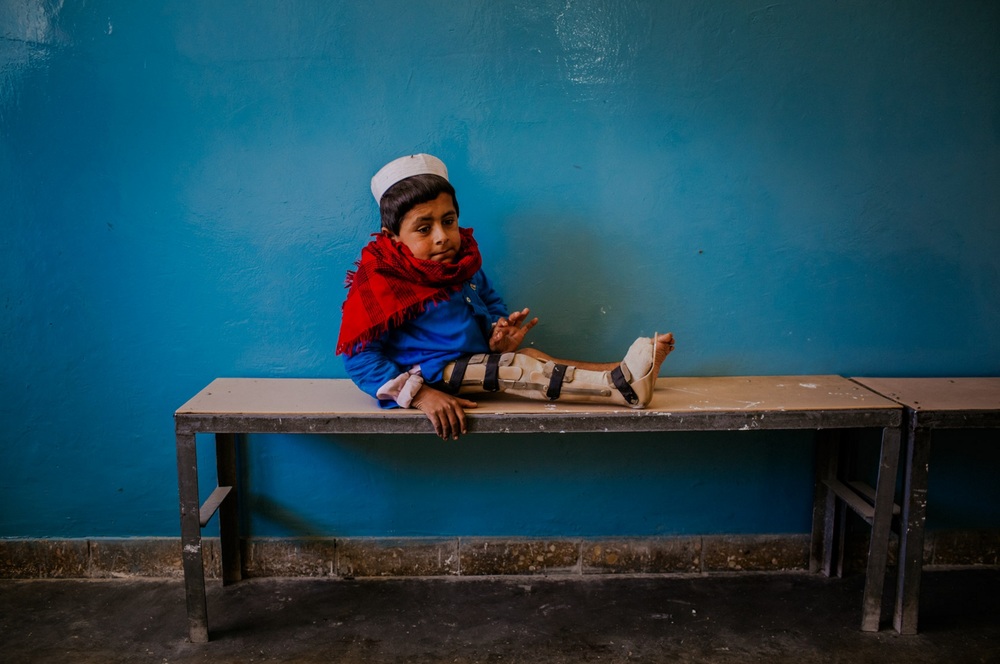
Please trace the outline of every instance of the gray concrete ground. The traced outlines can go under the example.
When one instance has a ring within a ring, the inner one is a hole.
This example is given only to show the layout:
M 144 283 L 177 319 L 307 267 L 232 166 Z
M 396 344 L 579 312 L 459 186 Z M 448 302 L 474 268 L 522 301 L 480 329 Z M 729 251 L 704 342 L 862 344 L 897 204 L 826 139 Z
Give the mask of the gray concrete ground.
M 859 632 L 862 578 L 830 579 L 801 572 L 700 577 L 600 577 L 567 579 L 533 577 L 354 580 L 287 578 L 255 579 L 228 587 L 210 581 L 209 613 L 212 642 L 200 645 L 187 642 L 183 587 L 179 580 L 72 580 L 0 581 L 0 660 L 11 663 L 240 662 L 853 662 L 1000 662 L 1000 568 L 925 571 L 921 607 L 921 634 L 900 637 L 885 623 L 880 633 Z

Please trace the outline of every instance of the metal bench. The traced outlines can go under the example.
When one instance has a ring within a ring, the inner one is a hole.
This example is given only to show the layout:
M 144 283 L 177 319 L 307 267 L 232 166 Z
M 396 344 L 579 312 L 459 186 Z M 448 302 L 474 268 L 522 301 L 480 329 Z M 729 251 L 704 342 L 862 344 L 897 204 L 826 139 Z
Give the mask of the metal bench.
M 829 573 L 833 537 L 832 518 L 837 501 L 852 495 L 831 460 L 839 445 L 829 433 L 857 429 L 881 429 L 882 451 L 877 486 L 868 492 L 872 504 L 850 497 L 850 506 L 863 511 L 872 527 L 862 611 L 862 630 L 873 631 L 879 627 L 903 410 L 900 405 L 840 376 L 770 376 L 740 377 L 659 378 L 651 405 L 643 410 L 579 404 L 537 402 L 498 396 L 478 398 L 479 407 L 468 414 L 470 434 L 573 432 L 603 433 L 815 429 L 819 439 L 810 569 Z M 183 561 L 190 640 L 205 643 L 209 636 L 201 530 L 215 512 L 219 513 L 223 585 L 242 579 L 238 506 L 239 493 L 235 435 L 257 433 L 315 434 L 431 434 L 431 425 L 420 411 L 398 409 L 383 410 L 346 379 L 238 379 L 220 378 L 209 384 L 175 413 Z M 195 434 L 215 434 L 218 487 L 200 504 Z
M 894 626 L 900 634 L 916 634 L 918 627 L 919 594 L 923 560 L 924 530 L 926 520 L 928 476 L 932 431 L 939 429 L 1000 428 L 1000 377 L 978 378 L 856 378 L 855 381 L 905 406 L 904 431 L 905 440 L 902 512 Z

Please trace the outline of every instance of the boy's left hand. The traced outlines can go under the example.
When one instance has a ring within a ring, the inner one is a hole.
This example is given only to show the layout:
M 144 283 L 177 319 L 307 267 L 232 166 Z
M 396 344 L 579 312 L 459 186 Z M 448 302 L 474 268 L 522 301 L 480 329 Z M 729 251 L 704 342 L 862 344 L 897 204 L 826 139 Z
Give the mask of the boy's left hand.
M 538 323 L 537 316 L 526 323 L 522 324 L 527 318 L 530 311 L 527 307 L 522 310 L 511 314 L 506 318 L 500 318 L 494 326 L 489 343 L 490 350 L 494 352 L 513 352 L 518 348 L 527 332 Z

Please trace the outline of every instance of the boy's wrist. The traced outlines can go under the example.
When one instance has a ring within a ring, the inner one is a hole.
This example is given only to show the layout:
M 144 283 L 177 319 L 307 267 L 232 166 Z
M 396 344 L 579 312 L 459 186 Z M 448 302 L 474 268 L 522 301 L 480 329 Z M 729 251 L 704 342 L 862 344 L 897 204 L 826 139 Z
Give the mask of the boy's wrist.
M 408 408 L 415 407 L 413 402 L 424 387 L 423 379 L 419 376 L 414 376 L 417 380 L 407 382 L 407 386 L 396 400 L 397 404 L 403 408 Z M 413 386 L 411 389 L 411 383 Z
M 401 374 L 387 382 L 377 390 L 376 398 L 395 401 L 397 405 L 403 408 L 409 408 L 414 398 L 423 386 L 424 382 L 419 370 L 415 367 L 409 371 Z

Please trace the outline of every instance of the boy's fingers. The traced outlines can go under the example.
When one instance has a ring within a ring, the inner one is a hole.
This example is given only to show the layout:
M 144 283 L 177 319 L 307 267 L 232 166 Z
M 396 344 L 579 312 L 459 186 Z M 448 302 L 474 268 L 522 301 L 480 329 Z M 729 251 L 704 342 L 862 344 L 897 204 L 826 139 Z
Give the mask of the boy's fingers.
M 428 415 L 434 429 L 435 433 L 438 437 L 444 438 L 444 434 L 442 424 L 440 420 L 437 416 Z
M 441 426 L 440 430 L 439 435 L 443 440 L 447 440 L 451 438 L 450 424 L 447 417 L 441 417 Z
M 459 435 L 464 429 L 464 412 L 460 409 L 448 411 L 448 433 L 450 438 L 457 439 Z

